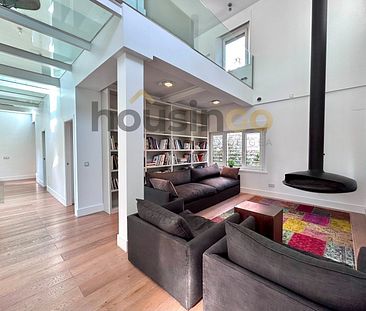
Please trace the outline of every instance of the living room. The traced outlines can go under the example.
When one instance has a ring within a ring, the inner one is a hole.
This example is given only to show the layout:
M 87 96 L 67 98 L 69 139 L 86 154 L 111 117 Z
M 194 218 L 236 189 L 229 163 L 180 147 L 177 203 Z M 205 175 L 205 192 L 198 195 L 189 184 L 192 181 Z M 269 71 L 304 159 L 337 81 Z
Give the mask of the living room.
M 1 45 L 0 108 L 1 131 L 0 178 L 0 310 L 295 310 L 366 310 L 366 177 L 363 160 L 366 156 L 365 133 L 366 58 L 365 23 L 366 6 L 363 0 L 306 0 L 190 1 L 173 0 L 139 1 L 84 0 L 73 4 L 42 0 L 28 3 L 0 1 L 1 22 L 5 30 Z

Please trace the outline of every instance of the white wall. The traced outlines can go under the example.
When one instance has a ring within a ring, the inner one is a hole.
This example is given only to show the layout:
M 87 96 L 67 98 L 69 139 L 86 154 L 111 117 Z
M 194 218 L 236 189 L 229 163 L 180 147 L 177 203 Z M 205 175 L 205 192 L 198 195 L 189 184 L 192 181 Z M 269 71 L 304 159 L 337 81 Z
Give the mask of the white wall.
M 77 165 L 78 178 L 77 182 L 78 196 L 78 206 L 75 212 L 77 216 L 82 216 L 104 210 L 103 199 L 103 189 L 102 178 L 103 174 L 102 155 L 102 142 L 100 117 L 99 120 L 99 131 L 92 132 L 92 102 L 95 101 L 99 103 L 99 110 L 101 106 L 101 93 L 96 91 L 85 89 L 77 86 L 76 93 L 76 122 L 77 128 L 76 133 L 77 147 L 76 145 L 77 155 Z
M 351 1 L 329 0 L 329 20 L 326 109 L 325 160 L 325 171 L 341 174 L 356 179 L 358 183 L 358 191 L 347 194 L 316 194 L 285 187 L 282 183 L 285 173 L 306 169 L 308 158 L 308 126 L 310 58 L 310 1 L 272 0 L 262 0 L 230 19 L 231 26 L 240 25 L 245 17 L 250 19 L 251 35 L 251 48 L 255 57 L 254 70 L 254 101 L 258 95 L 263 98 L 262 104 L 245 111 L 245 120 L 254 110 L 261 109 L 268 111 L 273 118 L 273 124 L 267 133 L 266 159 L 267 173 L 241 172 L 242 191 L 247 192 L 353 211 L 365 212 L 366 200 L 366 174 L 364 161 L 366 154 L 366 141 L 363 137 L 366 132 L 366 60 L 366 23 L 364 18 L 366 11 L 366 2 L 361 0 Z M 235 107 L 220 108 L 227 116 L 229 110 Z M 275 184 L 275 188 L 269 188 L 270 183 Z
M 14 180 L 30 178 L 34 178 L 36 169 L 35 154 L 35 135 L 34 124 L 32 124 L 32 117 L 30 114 L 26 114 L 0 111 L 0 181 L 9 180 Z

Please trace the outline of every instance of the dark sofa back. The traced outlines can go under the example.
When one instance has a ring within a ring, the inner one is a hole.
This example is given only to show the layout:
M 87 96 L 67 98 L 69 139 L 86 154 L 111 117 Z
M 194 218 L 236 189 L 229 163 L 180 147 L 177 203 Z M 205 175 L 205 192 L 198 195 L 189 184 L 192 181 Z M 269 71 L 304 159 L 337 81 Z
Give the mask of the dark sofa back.
M 153 178 L 157 178 L 171 181 L 174 186 L 177 186 L 183 184 L 190 183 L 191 181 L 191 169 L 186 169 L 188 170 L 182 170 L 171 172 L 165 172 L 147 173 L 146 178 L 147 176 L 147 182 L 150 187 L 150 179 Z
M 220 175 L 220 170 L 217 164 L 213 164 L 213 165 L 203 168 L 193 168 L 191 171 L 192 182 L 197 182 L 208 178 L 219 177 Z
M 351 311 L 358 310 L 365 310 L 366 304 L 366 274 L 359 272 L 339 263 L 302 253 L 275 242 L 260 235 L 255 232 L 244 227 L 233 224 L 226 223 L 228 256 L 231 261 L 244 268 L 253 272 L 258 275 L 321 305 L 331 308 L 333 310 Z

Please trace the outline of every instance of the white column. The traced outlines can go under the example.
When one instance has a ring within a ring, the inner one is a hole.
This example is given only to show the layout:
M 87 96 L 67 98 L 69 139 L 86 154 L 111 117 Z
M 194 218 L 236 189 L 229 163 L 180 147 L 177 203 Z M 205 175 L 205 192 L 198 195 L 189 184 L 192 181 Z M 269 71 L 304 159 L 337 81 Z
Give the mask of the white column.
M 144 112 L 144 101 L 143 97 L 144 85 L 144 65 L 143 60 L 129 54 L 123 53 L 118 57 L 117 64 L 118 113 L 119 117 L 118 139 L 119 183 L 119 231 L 117 239 L 118 246 L 127 252 L 128 239 L 127 234 L 127 216 L 136 212 L 136 198 L 143 198 L 144 188 L 144 130 L 143 126 Z M 127 127 L 128 130 L 121 128 L 121 122 Z M 124 118 L 121 116 L 126 113 Z

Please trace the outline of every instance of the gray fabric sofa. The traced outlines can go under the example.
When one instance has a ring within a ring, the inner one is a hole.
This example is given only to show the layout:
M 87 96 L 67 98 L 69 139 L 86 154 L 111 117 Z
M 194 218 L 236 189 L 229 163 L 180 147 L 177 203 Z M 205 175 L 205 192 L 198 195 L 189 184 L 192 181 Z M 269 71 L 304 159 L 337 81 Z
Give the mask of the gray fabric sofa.
M 225 200 L 240 193 L 240 178 L 237 179 L 221 176 L 219 168 L 214 165 L 209 167 L 183 170 L 173 172 L 153 173 L 147 174 L 147 186 L 150 187 L 149 178 L 156 178 L 170 180 L 174 186 L 178 194 L 178 197 L 184 199 L 184 208 L 194 213 L 198 212 L 209 207 Z
M 286 246 L 272 241 L 247 228 L 246 224 L 236 225 L 226 224 L 226 236 L 206 251 L 203 260 L 203 287 L 204 311 L 213 311 L 232 310 L 249 311 L 284 310 L 288 311 L 311 310 L 332 310 L 359 311 L 366 310 L 366 274 L 330 260 L 296 251 Z M 362 266 L 366 258 L 359 258 L 359 265 Z
M 217 224 L 194 215 L 187 211 L 183 211 L 183 199 L 178 199 L 165 205 L 165 208 L 185 219 L 191 230 L 193 238 L 189 239 L 182 238 L 161 229 L 162 227 L 167 228 L 172 227 L 168 220 L 161 221 L 155 217 L 152 222 L 146 220 L 147 215 L 140 214 L 135 214 L 128 217 L 128 258 L 131 263 L 158 284 L 177 300 L 184 308 L 189 309 L 195 305 L 202 297 L 202 256 L 205 251 L 225 235 L 225 222 Z M 240 216 L 234 213 L 229 220 L 236 223 L 240 222 Z M 167 214 L 165 211 L 160 214 Z

